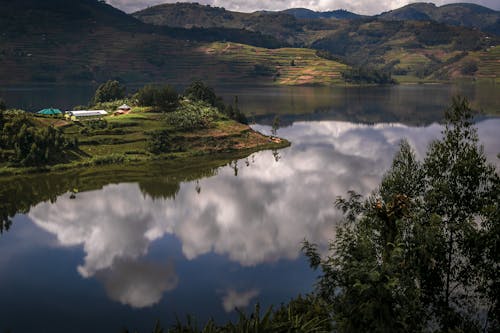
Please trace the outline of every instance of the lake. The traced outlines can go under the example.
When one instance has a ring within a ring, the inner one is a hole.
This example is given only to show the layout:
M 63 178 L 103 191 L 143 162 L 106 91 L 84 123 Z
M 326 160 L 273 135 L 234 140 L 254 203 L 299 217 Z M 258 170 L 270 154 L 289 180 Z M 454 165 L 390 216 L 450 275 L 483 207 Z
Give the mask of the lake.
M 301 242 L 306 239 L 325 247 L 334 236 L 340 214 L 333 205 L 334 199 L 351 189 L 367 195 L 374 190 L 391 161 L 401 139 L 406 138 L 422 158 L 429 143 L 440 136 L 441 127 L 438 123 L 452 95 L 458 93 L 468 96 L 474 105 L 494 115 L 500 113 L 499 86 L 488 86 L 484 91 L 475 86 L 398 86 L 392 87 L 338 88 L 250 88 L 226 87 L 221 90 L 227 101 L 237 94 L 240 107 L 255 123 L 254 128 L 269 135 L 274 116 L 279 115 L 281 126 L 277 134 L 291 141 L 292 147 L 277 151 L 262 151 L 246 157 L 220 156 L 196 160 L 183 170 L 172 164 L 154 163 L 131 167 L 120 166 L 91 170 L 74 170 L 60 174 L 38 175 L 0 179 L 0 216 L 13 216 L 11 229 L 0 236 L 0 331 L 25 332 L 119 332 L 123 327 L 149 332 L 158 318 L 166 325 L 191 313 L 201 324 L 213 316 L 218 322 L 236 318 L 235 307 L 247 310 L 259 302 L 264 308 L 286 302 L 298 294 L 311 292 L 318 272 L 311 271 L 300 252 Z M 91 98 L 90 88 L 47 87 L 0 90 L 10 105 L 24 106 L 22 100 L 32 104 L 32 111 L 45 106 L 68 108 Z M 478 132 L 489 160 L 500 169 L 500 117 L 484 116 L 477 120 Z

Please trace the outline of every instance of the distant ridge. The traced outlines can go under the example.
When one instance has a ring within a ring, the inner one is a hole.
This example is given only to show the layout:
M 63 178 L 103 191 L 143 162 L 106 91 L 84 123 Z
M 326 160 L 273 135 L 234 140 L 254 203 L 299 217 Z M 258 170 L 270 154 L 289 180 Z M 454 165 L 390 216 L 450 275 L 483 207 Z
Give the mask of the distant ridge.
M 500 12 L 480 5 L 468 3 L 456 3 L 444 5 L 439 7 L 431 3 L 414 3 L 403 7 L 380 14 L 377 18 L 385 20 L 406 20 L 433 21 L 449 25 L 469 27 L 479 29 L 483 31 L 500 35 Z
M 319 19 L 323 18 L 328 19 L 355 19 L 366 18 L 367 16 L 360 15 L 343 9 L 322 12 L 314 11 L 309 9 L 303 8 L 291 8 L 280 12 L 283 13 L 289 14 L 299 19 Z

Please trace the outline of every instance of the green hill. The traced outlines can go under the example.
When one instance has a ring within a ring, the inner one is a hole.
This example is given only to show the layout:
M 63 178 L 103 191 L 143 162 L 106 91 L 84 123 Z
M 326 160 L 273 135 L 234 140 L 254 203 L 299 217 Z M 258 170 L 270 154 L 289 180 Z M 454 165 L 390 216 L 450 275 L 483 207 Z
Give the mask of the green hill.
M 446 25 L 430 21 L 390 21 L 372 18 L 342 19 L 331 18 L 303 19 L 281 12 L 238 13 L 215 7 L 182 3 L 157 6 L 129 15 L 98 0 L 20 0 L 16 1 L 0 0 L 3 9 L 0 13 L 0 84 L 91 82 L 101 82 L 111 79 L 119 79 L 129 83 L 166 82 L 183 85 L 195 78 L 229 84 L 343 84 L 341 72 L 353 67 L 369 67 L 396 75 L 400 82 L 439 81 L 459 78 L 500 77 L 498 66 L 494 66 L 498 54 L 486 52 L 500 43 L 499 38 L 474 29 Z

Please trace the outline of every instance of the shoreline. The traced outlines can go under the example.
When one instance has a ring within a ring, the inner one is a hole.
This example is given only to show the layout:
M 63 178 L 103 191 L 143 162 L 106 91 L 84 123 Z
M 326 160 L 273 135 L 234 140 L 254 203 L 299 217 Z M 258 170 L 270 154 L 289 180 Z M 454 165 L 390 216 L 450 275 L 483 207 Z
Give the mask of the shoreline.
M 107 167 L 111 165 L 129 166 L 132 167 L 143 165 L 150 163 L 171 163 L 179 169 L 192 167 L 192 163 L 185 163 L 195 161 L 210 156 L 210 161 L 214 163 L 224 160 L 224 161 L 245 158 L 256 152 L 268 150 L 276 150 L 286 148 L 291 146 L 291 142 L 285 139 L 279 138 L 279 142 L 274 141 L 268 136 L 254 130 L 249 127 L 250 131 L 264 139 L 269 141 L 265 143 L 252 146 L 245 146 L 237 148 L 217 149 L 203 151 L 201 150 L 195 150 L 183 152 L 178 152 L 164 153 L 156 155 L 130 155 L 125 153 L 121 154 L 100 155 L 68 163 L 61 163 L 50 165 L 35 167 L 0 167 L 0 179 L 15 176 L 38 175 L 76 170 L 80 168 L 90 167 L 95 168 Z

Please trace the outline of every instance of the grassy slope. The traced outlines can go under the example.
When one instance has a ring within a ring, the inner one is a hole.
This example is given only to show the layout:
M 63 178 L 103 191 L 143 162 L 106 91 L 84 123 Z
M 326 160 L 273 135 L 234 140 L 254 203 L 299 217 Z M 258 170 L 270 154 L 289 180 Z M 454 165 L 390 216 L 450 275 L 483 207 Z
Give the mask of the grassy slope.
M 269 79 L 272 78 L 277 84 L 284 85 L 292 85 L 321 84 L 326 85 L 343 83 L 340 72 L 348 67 L 347 66 L 334 61 L 324 59 L 316 56 L 315 51 L 310 49 L 285 48 L 272 50 L 233 43 L 221 43 L 217 42 L 200 48 L 201 51 L 216 58 L 220 61 L 228 66 L 232 66 L 233 70 L 240 73 L 247 73 L 248 78 L 261 77 Z M 256 71 L 255 65 L 268 67 L 272 71 L 259 75 Z
M 67 137 L 77 137 L 79 141 L 79 151 L 72 153 L 73 159 L 72 163 L 56 165 L 48 169 L 56 170 L 88 165 L 94 165 L 129 162 L 136 162 L 160 159 L 181 159 L 212 154 L 251 152 L 264 149 L 276 149 L 285 147 L 290 144 L 285 140 L 273 141 L 268 137 L 256 132 L 246 125 L 222 118 L 215 121 L 206 129 L 187 132 L 177 131 L 162 120 L 162 114 L 150 112 L 147 108 L 135 108 L 135 111 L 125 115 L 105 117 L 109 128 L 91 131 L 87 134 L 81 134 L 85 123 L 76 123 L 55 118 L 35 117 L 33 121 L 37 126 L 57 126 Z M 147 132 L 159 129 L 167 129 L 171 135 L 182 148 L 181 151 L 159 155 L 153 155 L 147 151 Z M 0 174 L 6 174 L 30 171 L 30 168 L 20 169 L 10 168 L 6 162 L 0 161 Z

